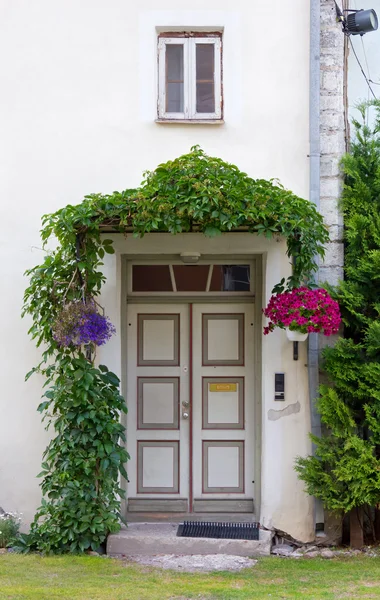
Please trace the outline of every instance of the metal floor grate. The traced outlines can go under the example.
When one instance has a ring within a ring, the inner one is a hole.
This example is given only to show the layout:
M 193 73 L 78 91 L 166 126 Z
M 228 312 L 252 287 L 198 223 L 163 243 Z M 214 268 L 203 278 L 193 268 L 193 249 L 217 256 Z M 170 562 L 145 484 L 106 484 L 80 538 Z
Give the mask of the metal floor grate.
M 198 537 L 205 538 L 228 539 L 253 540 L 259 540 L 259 523 L 254 522 L 250 523 L 238 523 L 216 522 L 186 521 L 178 526 L 177 536 L 182 537 Z

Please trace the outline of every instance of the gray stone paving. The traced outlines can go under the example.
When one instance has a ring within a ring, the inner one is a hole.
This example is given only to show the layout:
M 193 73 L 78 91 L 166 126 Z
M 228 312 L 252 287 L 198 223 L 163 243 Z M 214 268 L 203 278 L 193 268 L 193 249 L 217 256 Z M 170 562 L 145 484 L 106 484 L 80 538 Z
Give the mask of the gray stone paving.
M 160 555 L 146 556 L 138 555 L 126 557 L 127 561 L 136 563 L 142 565 L 171 570 L 186 572 L 240 571 L 244 569 L 253 567 L 258 561 L 248 558 L 239 556 L 218 554 L 200 555 L 183 555 L 167 554 L 165 555 Z

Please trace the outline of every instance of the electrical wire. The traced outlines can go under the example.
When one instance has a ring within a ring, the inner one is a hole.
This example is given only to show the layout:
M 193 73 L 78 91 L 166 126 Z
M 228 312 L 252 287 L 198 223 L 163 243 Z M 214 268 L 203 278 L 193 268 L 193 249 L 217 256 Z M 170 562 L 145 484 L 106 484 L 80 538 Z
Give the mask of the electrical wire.
M 368 61 L 367 56 L 363 39 L 364 36 L 360 36 L 361 38 L 362 47 L 366 65 L 368 74 L 368 80 L 371 81 L 371 76 Z
M 347 36 L 349 37 L 349 41 L 354 55 L 365 80 L 371 93 L 375 100 L 377 100 L 377 97 L 374 92 L 371 86 L 369 78 L 367 77 L 356 52 L 354 46 L 352 42 L 351 36 Z
M 366 65 L 368 76 L 368 81 L 371 81 L 371 75 L 368 61 L 365 47 L 363 39 L 364 36 L 360 36 L 361 38 L 362 49 Z M 366 121 L 367 127 L 369 123 L 370 113 L 369 109 L 367 106 L 366 113 Z M 371 102 L 370 101 L 370 91 L 368 88 L 367 93 L 367 103 Z

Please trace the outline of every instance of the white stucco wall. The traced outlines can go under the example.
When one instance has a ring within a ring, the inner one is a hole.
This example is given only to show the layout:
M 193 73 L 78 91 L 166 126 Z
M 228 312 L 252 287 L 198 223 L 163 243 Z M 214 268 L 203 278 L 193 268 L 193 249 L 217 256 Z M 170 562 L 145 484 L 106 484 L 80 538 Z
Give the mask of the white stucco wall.
M 368 78 L 375 82 L 371 86 L 376 96 L 380 99 L 380 85 L 376 85 L 376 83 L 380 84 L 380 28 L 376 31 L 367 34 L 362 37 L 354 35 L 351 39 L 356 52 L 366 74 Z M 357 61 L 350 47 L 349 49 L 348 64 L 348 92 L 349 114 L 350 118 L 359 116 L 355 108 L 357 103 L 374 99 L 364 78 Z M 350 8 L 357 9 L 374 9 L 380 21 L 380 0 L 350 0 Z
M 39 353 L 27 336 L 28 322 L 19 320 L 25 282 L 23 272 L 41 260 L 39 233 L 41 215 L 80 200 L 89 192 L 109 192 L 139 185 L 143 171 L 189 150 L 192 145 L 199 144 L 208 152 L 233 162 L 254 177 L 279 178 L 285 186 L 302 196 L 308 196 L 308 107 L 309 3 L 302 0 L 278 0 L 248 3 L 244 0 L 209 0 L 205 11 L 203 0 L 193 0 L 191 12 L 184 0 L 162 0 L 158 6 L 156 0 L 142 0 L 138 3 L 121 0 L 67 0 L 63 2 L 48 0 L 4 0 L 0 4 L 0 41 L 2 90 L 0 97 L 0 213 L 1 217 L 0 252 L 3 280 L 0 308 L 2 316 L 0 422 L 0 507 L 23 512 L 26 523 L 30 521 L 40 500 L 40 492 L 36 478 L 47 439 L 37 411 L 42 383 L 36 376 L 24 384 L 24 374 L 39 361 Z M 155 124 L 156 88 L 155 26 L 185 26 L 224 27 L 224 76 L 225 124 L 220 126 L 169 126 Z M 289 498 L 289 516 L 296 505 L 285 491 L 284 477 L 275 480 L 264 473 L 270 493 L 277 496 L 279 486 L 284 498 Z M 293 448 L 292 430 L 285 428 L 272 444 L 276 451 Z M 280 513 L 275 513 L 268 499 L 264 514 L 286 525 Z M 117 366 L 118 356 L 113 341 L 108 348 Z M 297 428 L 301 417 L 299 413 L 288 420 Z M 281 420 L 266 425 L 275 433 Z M 107 295 L 111 306 L 113 283 L 109 283 Z M 272 275 L 280 270 L 274 261 Z

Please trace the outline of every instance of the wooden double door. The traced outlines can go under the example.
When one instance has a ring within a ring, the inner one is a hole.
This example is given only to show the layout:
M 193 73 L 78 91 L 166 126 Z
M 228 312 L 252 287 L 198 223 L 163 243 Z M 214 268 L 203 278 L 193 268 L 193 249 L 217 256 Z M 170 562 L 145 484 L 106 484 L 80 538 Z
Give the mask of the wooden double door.
M 127 466 L 129 480 L 127 492 L 129 512 L 253 512 L 254 486 L 254 312 L 252 303 L 193 303 L 149 304 L 128 305 L 127 388 L 127 448 L 131 458 Z

